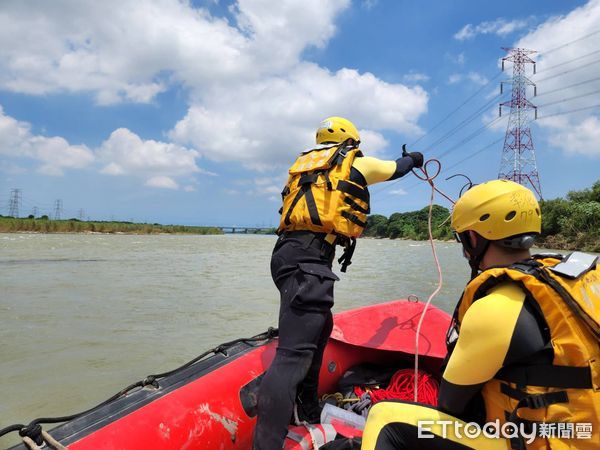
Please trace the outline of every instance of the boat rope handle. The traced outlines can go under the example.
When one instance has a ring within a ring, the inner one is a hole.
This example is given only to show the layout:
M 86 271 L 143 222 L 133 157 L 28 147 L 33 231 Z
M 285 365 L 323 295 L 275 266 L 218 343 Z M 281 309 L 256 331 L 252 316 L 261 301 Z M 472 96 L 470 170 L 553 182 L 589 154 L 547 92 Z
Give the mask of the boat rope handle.
M 42 444 L 47 444 L 56 450 L 68 450 L 68 448 L 64 446 L 52 437 L 49 433 L 44 430 L 41 431 Z M 43 450 L 30 436 L 24 436 L 22 439 L 23 443 L 31 450 Z
M 435 159 L 429 159 L 424 164 L 422 168 L 418 168 L 420 174 L 413 169 L 412 172 L 418 179 L 429 182 L 431 189 L 428 218 L 428 229 L 429 239 L 438 275 L 438 283 L 436 288 L 428 298 L 419 319 L 416 331 L 415 340 L 414 365 L 414 383 L 413 387 L 414 397 L 414 402 L 418 402 L 419 351 L 419 340 L 421 328 L 424 320 L 425 315 L 432 300 L 440 291 L 443 285 L 443 278 L 440 264 L 432 234 L 432 222 L 433 208 L 435 193 L 439 193 L 454 205 L 455 201 L 436 187 L 433 180 L 441 173 L 441 164 L 439 160 Z M 403 154 L 407 154 L 406 145 L 402 145 Z M 430 174 L 430 168 L 435 165 L 435 171 Z

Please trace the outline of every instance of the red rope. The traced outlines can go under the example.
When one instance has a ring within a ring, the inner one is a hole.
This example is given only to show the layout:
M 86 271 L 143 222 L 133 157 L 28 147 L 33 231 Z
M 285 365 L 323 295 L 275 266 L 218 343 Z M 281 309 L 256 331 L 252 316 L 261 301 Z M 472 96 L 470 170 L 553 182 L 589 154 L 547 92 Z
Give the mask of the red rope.
M 415 374 L 413 369 L 400 369 L 393 375 L 387 388 L 383 389 L 375 389 L 370 391 L 369 394 L 373 404 L 383 400 L 396 399 L 396 400 L 413 401 L 414 395 L 414 376 Z M 437 407 L 437 401 L 439 385 L 436 379 L 432 375 L 419 369 L 417 390 L 419 402 Z M 360 396 L 366 391 L 360 388 L 356 388 L 356 394 Z

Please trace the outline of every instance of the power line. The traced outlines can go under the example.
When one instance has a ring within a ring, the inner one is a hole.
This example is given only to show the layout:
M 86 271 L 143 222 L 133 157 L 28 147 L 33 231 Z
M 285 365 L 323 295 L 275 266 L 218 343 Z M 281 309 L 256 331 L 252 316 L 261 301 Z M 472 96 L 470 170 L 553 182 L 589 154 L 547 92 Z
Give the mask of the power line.
M 417 143 L 422 139 L 430 134 L 449 118 L 452 116 L 470 101 L 477 96 L 488 86 L 497 78 L 503 73 L 499 72 L 484 85 L 469 97 L 462 103 L 456 108 L 446 115 L 442 120 L 432 127 L 429 131 L 409 145 L 413 146 Z
M 468 136 L 457 143 L 453 146 L 448 149 L 436 158 L 441 159 L 450 153 L 457 148 L 473 139 L 482 133 L 486 129 L 490 127 L 497 122 L 503 118 L 501 117 L 496 117 L 495 119 L 485 124 L 481 127 L 476 130 Z M 379 194 L 384 191 L 390 188 L 402 180 L 400 179 L 394 180 L 396 181 L 389 182 L 384 185 L 378 190 L 372 192 Z
M 444 173 L 468 160 L 490 148 L 499 143 L 505 138 L 503 136 L 469 154 L 460 160 L 449 166 L 444 168 L 440 172 L 440 174 Z M 419 181 L 411 185 L 406 188 L 407 191 L 412 189 L 416 187 L 424 185 L 422 181 Z
M 543 51 L 538 54 L 540 55 L 546 55 L 577 42 L 588 38 L 592 36 L 600 33 L 600 30 L 596 30 L 574 40 L 558 46 L 549 50 Z
M 503 73 L 499 72 L 484 85 L 469 97 L 456 108 L 449 113 L 426 133 L 413 142 L 410 146 L 413 146 L 431 133 L 477 96 L 498 77 Z M 554 51 L 580 41 L 596 34 L 600 33 L 600 29 L 567 43 L 561 45 L 550 50 L 540 53 L 546 55 Z M 595 51 L 544 69 L 544 70 L 537 73 L 545 72 L 552 69 L 592 55 L 600 53 L 600 49 Z M 430 148 L 442 142 L 447 138 L 453 135 L 455 130 L 459 129 L 462 125 L 471 122 L 467 119 L 466 123 L 462 122 L 444 135 L 426 148 Z M 554 78 L 567 73 L 595 64 L 600 61 L 598 60 L 576 68 L 556 74 L 538 81 L 543 81 Z M 477 111 L 484 109 L 488 106 L 486 104 Z
M 468 142 L 479 135 L 488 128 L 495 124 L 497 122 L 503 118 L 501 117 L 497 117 L 489 122 L 485 124 L 481 127 L 476 130 L 470 135 L 463 139 L 453 146 L 448 149 L 438 156 L 438 159 L 442 158 L 457 148 L 464 144 Z
M 498 98 L 503 96 L 505 94 L 498 94 L 493 98 L 477 110 L 471 115 L 461 122 L 439 139 L 430 145 L 427 149 L 434 147 L 447 139 L 463 128 L 463 127 L 477 118 L 479 114 L 488 108 L 492 104 L 496 102 Z
M 537 118 L 536 121 L 543 120 L 547 118 L 564 115 L 570 114 L 582 111 L 587 110 L 598 108 L 600 108 L 600 104 L 595 104 L 597 105 L 593 105 L 586 107 L 579 108 L 567 111 L 560 112 L 548 115 L 542 116 Z
M 538 98 L 543 96 L 546 95 L 574 87 L 583 85 L 589 83 L 600 80 L 600 76 L 595 78 L 591 79 L 580 82 L 575 83 L 570 85 L 559 88 L 549 91 L 544 92 L 535 96 Z
M 587 97 L 595 94 L 600 93 L 600 89 L 584 94 L 582 94 L 568 98 L 551 102 L 540 105 L 537 106 L 540 108 L 545 107 L 570 101 L 575 99 Z
M 566 74 L 569 73 L 580 70 L 583 68 L 596 64 L 600 62 L 600 59 L 598 59 L 588 63 L 569 70 L 550 76 L 537 81 L 537 83 L 558 77 Z
M 557 64 L 553 66 L 547 67 L 540 71 L 536 71 L 536 73 L 532 75 L 537 75 L 540 73 L 544 73 L 547 71 L 570 63 L 587 57 L 596 54 L 600 53 L 600 49 L 599 49 L 584 55 L 579 56 L 570 60 L 564 61 L 561 63 Z
M 481 153 L 491 147 L 501 142 L 504 138 L 504 136 L 503 136 L 498 139 L 483 147 L 470 154 L 464 158 L 458 161 L 452 165 L 444 169 L 446 171 L 451 169 L 455 167 L 469 159 Z

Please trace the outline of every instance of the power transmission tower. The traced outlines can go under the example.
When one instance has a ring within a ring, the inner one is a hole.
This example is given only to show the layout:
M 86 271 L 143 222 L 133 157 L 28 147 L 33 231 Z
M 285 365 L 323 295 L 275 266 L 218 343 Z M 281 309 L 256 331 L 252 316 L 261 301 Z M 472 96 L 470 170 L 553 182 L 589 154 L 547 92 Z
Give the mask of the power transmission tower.
M 19 209 L 21 202 L 21 190 L 19 189 L 12 189 L 10 198 L 9 203 L 9 216 L 14 217 L 19 217 Z
M 59 220 L 61 219 L 62 209 L 62 199 L 56 199 L 54 205 L 54 220 Z
M 34 217 L 34 218 L 38 216 L 38 214 L 39 210 L 37 206 L 34 206 L 32 209 L 32 214 Z
M 513 76 L 511 80 L 501 82 L 501 94 L 504 83 L 512 84 L 512 95 L 510 101 L 504 102 L 499 105 L 499 114 L 502 115 L 502 106 L 510 106 L 510 114 L 506 132 L 498 178 L 511 180 L 525 186 L 529 185 L 537 194 L 542 200 L 542 194 L 536 162 L 534 146 L 529 125 L 529 111 L 533 109 L 537 119 L 537 107 L 527 99 L 527 86 L 534 86 L 534 97 L 537 93 L 535 84 L 525 76 L 525 64 L 533 64 L 533 71 L 535 75 L 535 61 L 528 57 L 536 51 L 519 48 L 502 48 L 509 54 L 502 59 L 502 71 L 506 60 L 513 63 Z
M 78 216 L 80 220 L 84 220 L 85 218 L 85 211 L 83 209 L 79 209 L 78 214 Z

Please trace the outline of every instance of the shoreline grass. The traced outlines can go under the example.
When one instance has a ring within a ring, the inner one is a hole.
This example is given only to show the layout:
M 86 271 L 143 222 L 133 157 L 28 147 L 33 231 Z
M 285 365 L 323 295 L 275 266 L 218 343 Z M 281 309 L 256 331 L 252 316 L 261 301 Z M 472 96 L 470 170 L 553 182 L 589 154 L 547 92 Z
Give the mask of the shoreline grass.
M 37 218 L 17 218 L 0 216 L 0 233 L 16 233 L 20 232 L 39 233 L 72 233 L 125 234 L 188 234 L 211 235 L 223 234 L 222 229 L 215 227 L 188 226 L 178 225 L 164 225 L 156 223 L 151 224 L 147 223 L 139 223 L 115 221 L 82 221 L 77 219 L 57 220 L 51 220 L 45 217 Z

